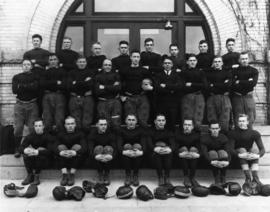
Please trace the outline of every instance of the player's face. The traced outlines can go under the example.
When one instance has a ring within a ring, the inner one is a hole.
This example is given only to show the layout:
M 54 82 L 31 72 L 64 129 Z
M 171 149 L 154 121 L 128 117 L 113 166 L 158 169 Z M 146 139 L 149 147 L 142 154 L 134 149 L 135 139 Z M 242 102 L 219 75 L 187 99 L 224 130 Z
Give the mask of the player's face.
M 208 49 L 208 44 L 207 43 L 203 43 L 199 45 L 199 49 L 200 53 L 207 53 Z
M 127 55 L 129 50 L 129 46 L 126 44 L 121 44 L 119 47 L 120 54 L 123 55 Z
M 71 118 L 69 118 L 65 120 L 65 125 L 64 125 L 67 132 L 70 133 L 71 133 L 75 131 L 76 125 L 75 119 Z
M 248 54 L 241 54 L 239 60 L 241 66 L 248 66 L 249 64 L 249 58 Z
M 190 134 L 194 128 L 193 121 L 191 120 L 185 120 L 183 124 L 184 135 L 185 134 Z
M 169 59 L 165 59 L 163 62 L 163 67 L 166 71 L 170 71 L 171 70 L 173 66 L 173 62 Z
M 218 69 L 218 70 L 222 69 L 223 63 L 222 58 L 215 58 L 213 61 L 213 65 L 214 69 Z
M 240 129 L 247 129 L 248 127 L 249 122 L 247 118 L 248 117 L 239 117 L 238 121 L 238 125 Z
M 97 124 L 97 128 L 100 133 L 105 133 L 107 129 L 108 125 L 107 127 L 107 120 L 99 120 Z
M 156 129 L 164 129 L 166 124 L 166 120 L 164 116 L 159 116 L 157 117 L 156 117 L 155 121 L 155 125 Z
M 79 70 L 80 69 L 85 69 L 87 65 L 87 63 L 86 58 L 81 58 L 77 60 L 76 64 Z
M 97 56 L 101 55 L 101 45 L 99 44 L 93 44 L 92 48 L 92 52 L 94 56 Z
M 135 116 L 131 115 L 129 115 L 128 117 L 127 115 L 126 122 L 127 128 L 132 129 L 134 129 L 136 126 L 137 122 L 137 118 Z
M 44 133 L 44 126 L 43 121 L 36 121 L 34 124 L 34 129 L 37 135 L 38 134 L 39 135 Z
M 106 59 L 105 61 L 104 59 L 103 66 L 103 70 L 106 72 L 110 72 L 112 68 L 112 62 L 110 60 Z
M 210 129 L 211 136 L 216 137 L 218 137 L 220 131 L 220 127 L 219 124 L 211 124 Z
M 233 52 L 234 51 L 235 43 L 233 41 L 229 41 L 226 46 L 226 47 L 228 51 L 229 52 Z
M 190 57 L 187 62 L 188 67 L 191 68 L 195 68 L 197 64 L 197 60 L 196 57 Z
M 32 42 L 34 48 L 39 48 L 41 45 L 41 40 L 38 38 L 34 38 L 33 37 Z
M 64 39 L 63 42 L 63 49 L 71 49 L 72 41 L 69 39 Z
M 154 45 L 153 41 L 149 41 L 145 43 L 145 48 L 146 52 L 152 52 L 153 50 Z
M 140 54 L 136 52 L 132 53 L 132 54 L 130 58 L 133 65 L 139 65 L 140 59 Z
M 58 67 L 59 61 L 57 57 L 58 56 L 52 55 L 54 56 L 49 56 L 49 66 L 52 67 Z
M 28 60 L 24 60 L 22 64 L 23 73 L 24 72 L 26 72 L 31 71 L 32 67 L 32 63 Z
M 179 51 L 178 47 L 174 46 L 171 46 L 170 49 L 170 54 L 173 56 L 177 56 L 179 52 Z

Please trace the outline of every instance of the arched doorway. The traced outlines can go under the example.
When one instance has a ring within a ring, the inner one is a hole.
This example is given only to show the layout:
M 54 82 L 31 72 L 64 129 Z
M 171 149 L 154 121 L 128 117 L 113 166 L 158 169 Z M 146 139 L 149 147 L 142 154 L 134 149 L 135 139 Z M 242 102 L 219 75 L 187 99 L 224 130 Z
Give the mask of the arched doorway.
M 184 58 L 185 53 L 197 53 L 199 40 L 204 39 L 208 40 L 210 45 L 210 50 L 213 54 L 213 44 L 211 34 L 205 17 L 195 3 L 191 0 L 138 0 L 130 2 L 129 0 L 76 0 L 72 5 L 63 20 L 58 34 L 56 47 L 58 51 L 61 48 L 63 36 L 70 36 L 73 40 L 73 49 L 87 56 L 90 55 L 90 45 L 95 41 L 100 41 L 103 46 L 103 51 L 110 59 L 118 54 L 117 49 L 119 40 L 126 40 L 130 42 L 130 48 L 143 49 L 143 40 L 147 37 L 152 37 L 155 41 L 155 51 L 162 53 L 167 53 L 169 44 L 176 43 L 180 46 L 180 55 Z M 169 20 L 173 26 L 172 30 L 165 30 L 164 27 L 167 20 Z

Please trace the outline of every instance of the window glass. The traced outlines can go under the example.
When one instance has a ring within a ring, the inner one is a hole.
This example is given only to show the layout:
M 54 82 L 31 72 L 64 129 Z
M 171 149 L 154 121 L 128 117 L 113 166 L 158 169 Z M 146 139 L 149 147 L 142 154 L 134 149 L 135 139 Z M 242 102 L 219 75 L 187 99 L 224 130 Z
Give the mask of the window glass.
M 95 0 L 95 4 L 94 9 L 95 7 L 95 12 L 174 12 L 174 1 L 176 0 Z
M 72 38 L 72 48 L 73 50 L 79 52 L 77 53 L 83 54 L 84 50 L 83 48 L 84 38 L 83 39 L 84 32 L 84 28 L 81 26 L 68 26 L 66 29 L 64 37 L 67 36 Z
M 110 28 L 112 29 L 106 28 L 108 29 L 98 29 L 98 41 L 101 43 L 102 47 L 102 52 L 110 59 L 119 55 L 119 51 L 118 49 L 119 43 L 121 40 L 125 40 L 129 42 L 129 29 L 116 29 Z
M 154 40 L 154 52 L 156 52 L 162 54 L 168 54 L 169 45 L 171 44 L 172 32 L 171 30 L 157 29 L 140 29 L 140 47 L 141 51 L 143 51 L 145 50 L 144 45 L 144 40 L 147 38 L 153 38 Z
M 198 51 L 198 49 L 199 41 L 205 39 L 205 36 L 203 30 L 201 26 L 186 26 L 186 31 L 185 35 L 186 39 L 186 53 L 197 53 Z
M 75 11 L 75 13 L 83 13 L 84 11 L 84 6 L 82 2 L 77 8 Z
M 186 2 L 185 4 L 185 13 L 194 13 L 194 12 L 191 8 Z

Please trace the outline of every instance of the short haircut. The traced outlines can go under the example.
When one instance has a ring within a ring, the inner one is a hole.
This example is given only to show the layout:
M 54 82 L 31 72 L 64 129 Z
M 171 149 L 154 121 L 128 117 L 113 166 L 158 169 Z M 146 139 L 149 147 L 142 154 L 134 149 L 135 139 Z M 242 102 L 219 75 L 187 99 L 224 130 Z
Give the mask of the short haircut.
M 58 58 L 57 54 L 55 53 L 49 53 L 49 57 L 56 56 Z
M 68 39 L 68 40 L 72 41 L 72 38 L 67 36 L 66 36 L 62 39 L 64 40 Z
M 69 119 L 73 119 L 75 122 L 76 124 L 76 121 L 74 117 L 72 116 L 67 116 L 65 119 L 65 121 Z
M 96 44 L 101 45 L 101 44 L 98 40 L 97 42 L 93 42 L 91 46 L 92 47 Z
M 137 49 L 133 49 L 130 54 L 131 56 L 133 53 L 137 53 L 140 54 L 140 51 Z
M 83 59 L 87 60 L 87 58 L 85 56 L 81 55 L 80 54 L 76 61 L 80 60 L 78 59 Z
M 107 117 L 102 116 L 98 117 L 97 122 L 97 123 L 101 120 L 106 120 L 107 124 L 108 122 L 109 121 L 105 118 Z
M 217 58 L 221 58 L 223 62 L 223 59 L 221 55 L 215 55 L 213 59 L 213 61 Z
M 166 120 L 166 116 L 164 114 L 160 113 L 156 115 L 155 118 L 156 119 L 160 116 L 164 117 Z
M 44 122 L 42 118 L 38 118 L 34 120 L 34 124 L 37 122 L 42 122 L 44 125 Z
M 179 50 L 179 48 L 178 44 L 174 43 L 172 43 L 171 45 L 170 43 L 169 49 L 172 47 L 177 47 Z
M 226 45 L 230 42 L 234 42 L 235 44 L 235 39 L 233 38 L 228 38 L 226 41 Z
M 129 45 L 128 41 L 122 40 L 119 42 L 119 47 L 122 43 L 123 44 Z
M 205 40 L 200 40 L 199 45 L 204 44 L 202 43 L 206 43 L 208 46 L 208 42 Z
M 249 116 L 246 114 L 239 114 L 238 117 L 238 121 L 239 119 L 239 118 L 243 118 L 244 117 L 248 119 L 246 120 L 249 120 Z
M 33 67 L 33 64 L 31 60 L 27 59 L 23 59 L 22 62 L 23 63 L 25 61 L 29 61 Z
M 41 42 L 42 40 L 42 36 L 39 34 L 34 34 L 33 36 L 32 34 L 32 39 L 37 38 L 39 38 Z
M 247 51 L 243 51 L 239 54 L 241 55 L 245 55 L 250 53 Z
M 144 44 L 146 44 L 148 42 L 153 42 L 155 41 L 151 38 L 147 38 L 144 40 Z
M 195 57 L 197 60 L 197 56 L 194 54 L 192 53 L 187 55 L 187 59 L 188 61 L 190 57 Z
M 220 125 L 218 121 L 216 120 L 211 120 L 209 123 L 209 127 L 211 127 L 211 125 L 216 124 L 218 124 L 220 128 Z
M 183 125 L 185 121 L 192 121 L 193 126 L 194 124 L 194 120 L 191 118 L 184 118 L 183 121 Z
M 171 59 L 169 56 L 165 55 L 162 57 L 162 61 L 163 63 L 166 59 L 171 61 L 173 63 L 172 57 Z
M 130 114 L 126 115 L 126 120 L 128 116 L 132 116 L 135 117 L 136 121 L 137 120 L 137 116 L 134 114 Z

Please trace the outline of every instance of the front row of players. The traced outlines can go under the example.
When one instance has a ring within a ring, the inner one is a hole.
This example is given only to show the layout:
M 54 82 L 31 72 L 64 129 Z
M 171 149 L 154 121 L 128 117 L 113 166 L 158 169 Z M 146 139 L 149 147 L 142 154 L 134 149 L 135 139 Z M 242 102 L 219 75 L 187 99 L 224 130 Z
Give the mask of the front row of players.
M 41 170 L 47 166 L 49 161 L 53 158 L 62 173 L 61 185 L 73 185 L 76 171 L 82 164 L 87 157 L 91 157 L 91 163 L 95 164 L 98 174 L 98 182 L 110 185 L 110 179 L 109 175 L 113 162 L 117 162 L 118 166 L 124 168 L 125 172 L 125 184 L 139 186 L 139 169 L 142 168 L 143 160 L 148 161 L 152 160 L 152 166 L 157 170 L 158 182 L 159 185 L 170 183 L 170 172 L 174 158 L 179 167 L 183 170 L 184 178 L 184 185 L 188 187 L 200 185 L 195 179 L 198 160 L 204 157 L 213 173 L 215 183 L 220 184 L 225 183 L 226 177 L 226 171 L 233 157 L 238 158 L 242 169 L 245 175 L 245 181 L 248 182 L 254 181 L 259 184 L 261 183 L 258 177 L 259 163 L 259 158 L 263 156 L 265 151 L 260 134 L 256 131 L 248 128 L 249 121 L 247 115 L 243 114 L 239 116 L 237 128 L 229 132 L 227 136 L 220 132 L 221 128 L 218 122 L 211 122 L 209 125 L 209 133 L 200 134 L 194 130 L 194 124 L 192 120 L 184 119 L 183 125 L 173 134 L 165 128 L 166 122 L 166 117 L 160 114 L 155 117 L 154 126 L 147 131 L 137 125 L 137 116 L 130 114 L 125 118 L 126 126 L 122 128 L 117 134 L 112 133 L 108 127 L 108 121 L 104 118 L 100 118 L 96 124 L 96 128 L 92 130 L 86 138 L 81 131 L 76 129 L 76 122 L 74 118 L 70 116 L 65 119 L 64 131 L 55 136 L 53 136 L 44 132 L 44 124 L 42 120 L 36 120 L 34 123 L 34 132 L 25 138 L 20 148 L 28 175 L 22 183 L 24 185 L 31 183 L 36 184 L 40 184 L 39 175 Z

